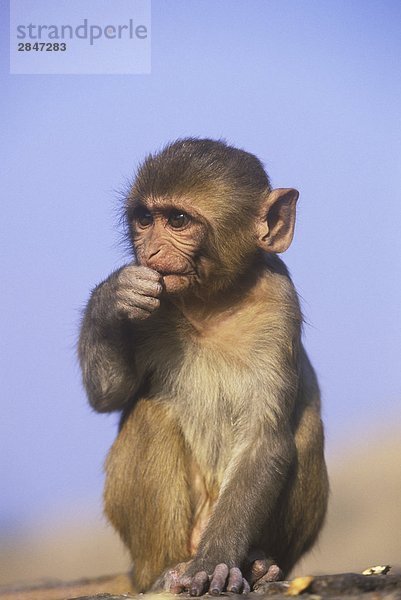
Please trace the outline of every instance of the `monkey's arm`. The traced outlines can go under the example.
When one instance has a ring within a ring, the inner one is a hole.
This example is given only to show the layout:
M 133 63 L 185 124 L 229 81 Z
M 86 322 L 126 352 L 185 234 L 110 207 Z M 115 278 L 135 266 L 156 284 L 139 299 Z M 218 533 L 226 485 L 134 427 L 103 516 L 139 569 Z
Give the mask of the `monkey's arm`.
M 115 272 L 93 290 L 84 314 L 79 341 L 78 352 L 84 384 L 90 404 L 99 412 L 122 410 L 141 385 L 144 375 L 135 368 L 135 358 L 133 344 L 133 336 L 136 320 L 146 319 L 159 305 L 159 300 L 155 297 L 162 291 L 158 283 L 160 276 L 151 270 L 133 265 L 129 265 Z
M 277 500 L 287 478 L 289 469 L 295 454 L 295 445 L 290 431 L 281 430 L 271 431 L 261 426 L 259 431 L 253 433 L 257 441 L 244 446 L 230 464 L 220 495 L 207 527 L 204 532 L 196 555 L 186 575 L 190 575 L 196 579 L 199 572 L 204 571 L 213 576 L 209 588 L 211 593 L 220 593 L 226 589 L 226 577 L 220 575 L 216 566 L 223 563 L 230 571 L 234 568 L 233 576 L 238 568 L 241 568 L 252 545 L 256 543 L 265 523 L 274 512 Z M 196 581 L 193 591 L 194 595 L 202 594 Z
M 249 413 L 242 425 L 243 429 L 227 469 L 214 510 L 204 531 L 195 557 L 181 580 L 183 587 L 190 590 L 191 595 L 201 595 L 208 585 L 211 594 L 218 594 L 225 590 L 234 591 L 230 579 L 234 578 L 238 583 L 236 587 L 241 589 L 242 579 L 237 573 L 243 566 L 250 549 L 257 544 L 260 535 L 270 518 L 274 518 L 278 498 L 288 478 L 296 453 L 295 441 L 290 425 L 290 418 L 296 395 L 298 375 L 295 368 L 290 365 L 287 358 L 285 366 L 279 374 L 273 370 L 271 390 L 265 390 L 262 398 L 249 398 L 247 404 Z M 210 584 L 201 577 L 202 571 L 212 576 Z M 284 366 L 284 360 L 282 356 L 279 363 Z M 226 566 L 221 574 L 222 564 Z M 226 579 L 229 570 L 228 584 Z
M 200 596 L 206 593 L 218 595 L 224 592 L 248 593 L 254 582 L 266 575 L 268 581 L 273 581 L 282 577 L 281 569 L 274 563 L 274 556 L 268 557 L 261 554 L 262 560 L 257 560 L 252 564 L 252 548 L 256 546 L 261 533 L 266 526 L 266 521 L 273 517 L 273 528 L 277 500 L 288 476 L 290 467 L 295 455 L 295 443 L 291 431 L 268 431 L 262 426 L 260 430 L 252 433 L 256 440 L 251 444 L 244 445 L 240 448 L 230 464 L 221 488 L 219 497 L 207 526 L 204 531 L 195 557 L 187 563 L 180 564 L 166 572 L 163 578 L 156 583 L 156 589 L 163 587 L 174 593 L 179 593 L 187 589 L 191 596 Z M 246 580 L 243 570 L 246 566 Z

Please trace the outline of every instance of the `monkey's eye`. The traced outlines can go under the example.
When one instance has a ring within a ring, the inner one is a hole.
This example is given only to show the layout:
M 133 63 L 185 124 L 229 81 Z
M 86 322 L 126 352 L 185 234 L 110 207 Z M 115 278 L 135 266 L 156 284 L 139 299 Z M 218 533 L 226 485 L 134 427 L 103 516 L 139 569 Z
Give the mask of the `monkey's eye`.
M 168 219 L 168 223 L 172 228 L 177 229 L 181 229 L 188 225 L 190 221 L 190 217 L 185 213 L 178 210 L 173 210 L 170 214 Z
M 140 207 L 135 211 L 134 216 L 135 221 L 142 227 L 146 227 L 152 224 L 153 220 L 151 213 L 145 208 L 144 207 Z

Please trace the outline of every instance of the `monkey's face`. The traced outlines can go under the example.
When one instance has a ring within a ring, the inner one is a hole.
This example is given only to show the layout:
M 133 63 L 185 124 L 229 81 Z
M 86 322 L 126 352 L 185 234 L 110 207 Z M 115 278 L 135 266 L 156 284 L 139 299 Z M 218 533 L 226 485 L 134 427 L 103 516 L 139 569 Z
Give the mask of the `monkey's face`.
M 205 237 L 206 227 L 197 214 L 186 206 L 171 199 L 155 200 L 148 200 L 135 201 L 129 209 L 129 218 L 133 244 L 136 256 L 139 264 L 153 269 L 162 275 L 165 291 L 169 294 L 180 294 L 189 289 L 198 285 L 207 275 L 207 261 L 202 254 L 202 248 Z
M 171 294 L 182 294 L 188 291 L 205 300 L 236 285 L 241 277 L 247 273 L 258 252 L 283 252 L 291 243 L 295 219 L 295 204 L 299 193 L 291 189 L 270 190 L 269 180 L 258 160 L 251 155 L 216 142 L 188 140 L 184 144 L 172 145 L 157 155 L 150 155 L 140 167 L 127 199 L 125 216 L 134 250 L 139 264 L 153 269 L 162 275 L 166 293 Z

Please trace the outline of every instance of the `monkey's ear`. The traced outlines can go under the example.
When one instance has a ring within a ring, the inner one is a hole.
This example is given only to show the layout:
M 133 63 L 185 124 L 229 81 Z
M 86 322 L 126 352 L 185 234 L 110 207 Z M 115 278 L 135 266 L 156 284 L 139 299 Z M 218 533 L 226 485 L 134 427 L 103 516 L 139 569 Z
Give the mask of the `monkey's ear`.
M 296 211 L 296 204 L 299 194 L 297 190 L 290 188 L 280 188 L 272 190 L 266 198 L 262 205 L 260 218 L 257 225 L 258 244 L 261 249 L 268 252 L 280 253 L 285 251 L 290 245 L 293 237 L 294 231 Z

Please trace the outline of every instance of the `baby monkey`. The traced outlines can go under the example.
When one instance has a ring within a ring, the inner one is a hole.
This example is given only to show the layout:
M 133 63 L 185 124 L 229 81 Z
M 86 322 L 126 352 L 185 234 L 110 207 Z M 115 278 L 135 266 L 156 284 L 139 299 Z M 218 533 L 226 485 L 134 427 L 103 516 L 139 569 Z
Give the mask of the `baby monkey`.
M 327 507 L 328 483 L 324 457 L 319 388 L 313 369 L 301 342 L 302 317 L 296 292 L 285 265 L 276 255 L 288 249 L 293 237 L 298 192 L 293 189 L 272 189 L 262 163 L 250 153 L 210 139 L 183 138 L 144 159 L 126 200 L 125 220 L 134 260 L 116 271 L 94 289 L 84 314 L 79 344 L 79 357 L 89 402 L 98 412 L 121 411 L 120 431 L 106 461 L 105 512 L 132 554 L 133 580 L 136 591 L 160 588 L 198 596 L 204 593 L 247 592 L 254 584 L 285 577 L 318 537 Z

